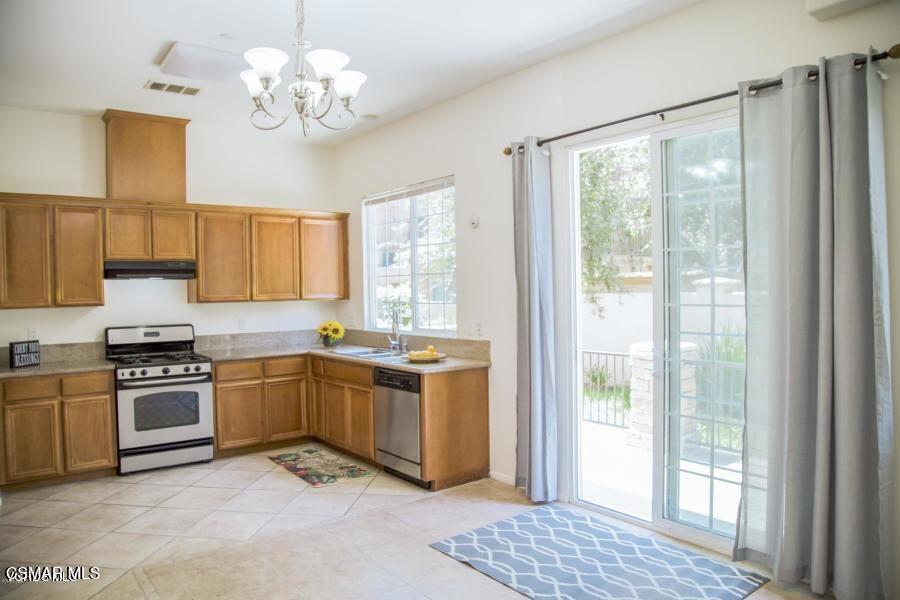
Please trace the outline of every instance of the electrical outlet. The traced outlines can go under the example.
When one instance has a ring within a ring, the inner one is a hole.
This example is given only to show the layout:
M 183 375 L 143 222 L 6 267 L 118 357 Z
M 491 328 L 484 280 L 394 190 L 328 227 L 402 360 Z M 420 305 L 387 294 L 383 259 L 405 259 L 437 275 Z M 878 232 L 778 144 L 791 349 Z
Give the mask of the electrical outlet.
M 356 328 L 357 326 L 357 319 L 355 315 L 350 315 L 347 320 L 347 326 L 351 328 Z
M 475 338 L 479 338 L 483 336 L 483 331 L 482 322 L 473 320 L 467 321 L 466 329 L 471 337 Z
M 29 340 L 34 340 L 39 338 L 38 331 L 36 328 L 32 327 L 28 327 L 26 330 L 26 339 Z

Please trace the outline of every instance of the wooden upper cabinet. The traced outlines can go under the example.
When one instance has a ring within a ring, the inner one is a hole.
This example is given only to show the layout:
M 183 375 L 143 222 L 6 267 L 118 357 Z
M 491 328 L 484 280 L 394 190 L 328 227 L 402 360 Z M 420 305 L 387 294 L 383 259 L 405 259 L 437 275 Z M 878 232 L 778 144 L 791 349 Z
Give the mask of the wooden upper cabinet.
M 340 299 L 348 297 L 347 250 L 347 219 L 329 219 L 300 217 L 301 254 L 301 298 L 306 299 Z
M 154 259 L 167 260 L 194 260 L 196 255 L 195 230 L 195 214 L 190 211 L 178 211 L 152 210 L 152 251 Z
M 58 205 L 54 207 L 55 298 L 57 306 L 85 306 L 102 305 L 104 300 L 103 273 L 103 240 L 102 209 L 98 207 L 89 207 Z
M 152 238 L 151 215 L 150 210 L 119 208 L 106 208 L 105 254 L 107 259 L 114 260 L 148 260 L 152 258 L 151 236 Z
M 297 300 L 300 296 L 299 239 L 298 219 L 288 216 L 271 216 L 253 215 L 251 219 L 252 249 L 252 300 Z
M 190 299 L 200 302 L 250 301 L 249 219 L 247 215 L 240 213 L 199 212 L 197 217 L 198 221 L 197 234 L 197 279 L 189 283 Z
M 186 157 L 186 127 L 190 120 L 114 110 L 107 110 L 103 116 L 106 126 L 107 158 L 107 198 L 124 200 L 185 203 L 186 199 L 185 161 Z
M 50 206 L 37 204 L 31 205 L 6 204 L 0 206 L 0 308 L 46 307 L 51 305 L 50 228 Z

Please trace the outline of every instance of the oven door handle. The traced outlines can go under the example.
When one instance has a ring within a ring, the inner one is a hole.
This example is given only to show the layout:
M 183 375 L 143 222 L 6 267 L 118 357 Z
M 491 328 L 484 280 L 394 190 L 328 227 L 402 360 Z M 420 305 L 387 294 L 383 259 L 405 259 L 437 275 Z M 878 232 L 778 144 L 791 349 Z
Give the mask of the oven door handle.
M 188 377 L 168 378 L 163 380 L 143 381 L 122 381 L 118 383 L 124 388 L 138 387 L 159 386 L 166 386 L 184 383 L 211 381 L 210 374 L 200 376 Z

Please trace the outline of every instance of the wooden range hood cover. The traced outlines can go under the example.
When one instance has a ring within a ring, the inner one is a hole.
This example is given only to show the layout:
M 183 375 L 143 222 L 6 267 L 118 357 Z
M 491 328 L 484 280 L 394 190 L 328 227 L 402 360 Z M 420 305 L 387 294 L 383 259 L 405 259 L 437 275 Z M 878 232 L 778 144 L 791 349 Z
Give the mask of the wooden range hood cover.
M 102 117 L 106 125 L 107 161 L 107 198 L 118 200 L 186 203 L 186 127 L 190 120 L 184 119 L 108 109 Z

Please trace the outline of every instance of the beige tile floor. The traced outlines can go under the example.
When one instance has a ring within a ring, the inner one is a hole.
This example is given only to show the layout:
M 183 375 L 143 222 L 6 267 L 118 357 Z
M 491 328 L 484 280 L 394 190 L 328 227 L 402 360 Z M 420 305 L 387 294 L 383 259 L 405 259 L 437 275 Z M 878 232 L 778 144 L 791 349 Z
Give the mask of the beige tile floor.
M 12 565 L 49 564 L 100 566 L 100 579 L 75 583 L 34 583 L 18 585 L 0 581 L 0 597 L 9 598 L 198 599 L 202 598 L 333 599 L 351 598 L 514 599 L 523 597 L 484 575 L 428 547 L 431 542 L 528 510 L 533 506 L 515 488 L 487 479 L 432 494 L 385 473 L 315 490 L 264 457 L 271 452 L 126 477 L 114 477 L 3 494 L 0 510 L 0 571 Z M 752 596 L 754 600 L 814 598 L 802 589 L 785 589 L 769 584 Z

